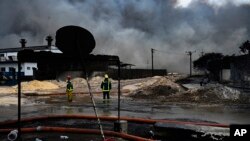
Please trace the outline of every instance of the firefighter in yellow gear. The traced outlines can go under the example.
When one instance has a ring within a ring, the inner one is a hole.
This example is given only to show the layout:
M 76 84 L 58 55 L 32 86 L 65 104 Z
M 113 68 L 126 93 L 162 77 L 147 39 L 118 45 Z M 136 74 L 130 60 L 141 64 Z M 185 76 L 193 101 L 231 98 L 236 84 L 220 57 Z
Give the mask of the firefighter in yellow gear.
M 73 93 L 72 95 L 73 91 L 73 85 L 70 80 L 71 80 L 71 76 L 67 76 L 67 82 L 66 91 L 68 99 L 68 102 L 72 102 L 73 98 Z
M 110 99 L 110 91 L 112 87 L 111 82 L 109 79 L 108 75 L 106 73 L 105 76 L 103 77 L 105 77 L 101 84 L 101 88 L 103 93 L 103 99 L 107 99 L 105 98 Z

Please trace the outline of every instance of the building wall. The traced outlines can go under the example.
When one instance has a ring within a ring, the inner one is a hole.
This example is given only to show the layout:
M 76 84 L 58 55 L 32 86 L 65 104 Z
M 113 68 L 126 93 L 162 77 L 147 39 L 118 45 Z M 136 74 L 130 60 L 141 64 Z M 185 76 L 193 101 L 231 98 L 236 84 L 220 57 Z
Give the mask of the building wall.
M 21 72 L 24 72 L 24 75 L 27 76 L 33 76 L 33 68 L 36 68 L 37 70 L 37 63 L 22 63 L 21 66 L 22 70 L 21 68 Z M 1 72 L 2 68 L 5 68 L 5 72 L 10 72 L 10 68 L 14 68 L 17 73 L 18 69 L 18 65 L 17 62 L 5 63 L 1 63 L 0 61 L 0 70 Z
M 10 68 L 14 68 L 16 71 L 17 73 L 17 63 L 7 63 L 1 64 L 0 62 L 0 71 L 4 70 L 1 68 L 5 68 L 5 72 L 9 72 L 10 70 Z
M 234 83 L 236 86 L 245 87 L 250 87 L 250 57 L 249 55 L 246 55 L 242 56 L 237 56 L 231 64 L 231 79 Z
M 7 52 L 3 53 L 0 53 L 1 58 L 0 59 L 0 71 L 2 71 L 1 67 L 2 68 L 5 68 L 5 72 L 10 72 L 10 68 L 15 68 L 13 69 L 17 72 L 18 71 L 17 56 L 17 52 Z M 26 62 L 21 64 L 21 72 L 24 72 L 24 76 L 33 76 L 34 74 L 34 69 L 37 69 L 37 63 L 31 62 Z
M 123 79 L 133 79 L 140 78 L 151 77 L 152 75 L 152 71 L 149 69 L 121 69 L 120 74 L 121 72 L 120 78 Z M 162 76 L 167 75 L 167 70 L 165 69 L 155 69 L 154 72 L 154 76 Z M 116 69 L 109 69 L 107 73 L 108 73 L 111 78 L 116 79 L 117 79 L 118 70 Z
M 24 71 L 24 75 L 27 76 L 33 76 L 34 74 L 34 69 L 37 69 L 37 63 L 31 63 L 25 62 L 27 63 L 23 63 L 22 66 L 22 71 Z
M 231 75 L 231 70 L 229 69 L 223 69 L 222 72 L 222 81 L 230 81 Z
M 63 71 L 61 72 L 57 72 L 56 80 L 57 79 L 58 80 L 65 81 L 67 78 L 67 76 L 71 76 L 71 78 L 82 77 L 84 77 L 84 72 L 82 71 Z

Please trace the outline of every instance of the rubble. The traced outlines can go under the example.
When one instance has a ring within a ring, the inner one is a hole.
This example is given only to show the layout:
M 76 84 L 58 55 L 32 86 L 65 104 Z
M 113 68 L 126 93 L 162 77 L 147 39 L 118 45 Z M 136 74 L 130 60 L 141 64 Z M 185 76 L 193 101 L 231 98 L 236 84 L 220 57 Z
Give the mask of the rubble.
M 240 91 L 229 87 L 225 86 L 221 84 L 211 84 L 207 85 L 201 89 L 205 89 L 203 90 L 210 93 L 215 93 L 218 97 L 219 99 L 228 100 L 236 100 L 240 98 Z
M 204 86 L 198 86 L 197 88 L 196 84 L 188 84 L 190 85 L 194 85 L 194 87 L 189 86 L 189 90 L 182 87 L 182 85 L 175 82 L 171 79 L 168 77 L 157 77 L 157 81 L 155 83 L 151 83 L 151 85 L 137 85 L 139 84 L 138 83 L 129 85 L 123 87 L 123 89 L 130 89 L 130 93 L 127 95 L 133 98 L 137 98 L 146 99 L 156 100 L 164 102 L 186 102 L 191 103 L 189 102 L 202 103 L 215 103 L 236 102 L 243 102 L 240 91 L 217 83 L 213 84 L 208 84 Z M 179 79 L 174 79 L 175 81 Z M 141 82 L 140 84 L 145 82 Z M 248 100 L 243 100 L 246 101 Z
M 161 77 L 157 76 L 159 77 L 152 77 L 153 81 L 151 80 L 147 80 L 149 81 L 144 82 L 144 85 L 142 85 L 138 88 L 131 92 L 131 97 L 136 98 L 151 98 L 156 99 L 162 96 L 166 97 L 167 96 L 174 94 L 183 90 L 179 85 L 180 84 L 175 83 L 168 78 L 166 77 Z M 130 84 L 130 88 L 134 88 L 131 86 Z M 128 86 L 126 86 L 122 88 L 126 88 Z

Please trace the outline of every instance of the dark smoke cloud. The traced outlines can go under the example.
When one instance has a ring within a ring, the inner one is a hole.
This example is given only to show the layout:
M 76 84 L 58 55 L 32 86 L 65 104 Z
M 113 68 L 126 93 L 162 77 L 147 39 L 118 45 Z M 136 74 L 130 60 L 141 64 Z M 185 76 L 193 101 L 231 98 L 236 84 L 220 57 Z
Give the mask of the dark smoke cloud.
M 20 46 L 18 42 L 20 38 L 26 38 L 28 41 L 28 45 L 38 45 L 45 44 L 44 38 L 49 34 L 55 36 L 56 30 L 65 25 L 77 25 L 85 28 L 92 32 L 96 40 L 97 45 L 93 52 L 95 54 L 104 54 L 119 55 L 122 61 L 134 64 L 142 68 L 150 67 L 151 62 L 150 49 L 152 48 L 156 49 L 155 56 L 155 68 L 166 68 L 173 71 L 184 72 L 188 72 L 188 57 L 184 51 L 195 50 L 194 59 L 199 56 L 199 52 L 203 50 L 206 52 L 221 52 L 225 54 L 231 54 L 239 52 L 238 46 L 247 39 L 250 39 L 250 6 L 248 2 L 240 0 L 215 2 L 214 0 L 190 0 L 190 3 L 184 6 L 180 5 L 180 0 L 59 0 L 0 0 L 0 47 L 3 48 Z

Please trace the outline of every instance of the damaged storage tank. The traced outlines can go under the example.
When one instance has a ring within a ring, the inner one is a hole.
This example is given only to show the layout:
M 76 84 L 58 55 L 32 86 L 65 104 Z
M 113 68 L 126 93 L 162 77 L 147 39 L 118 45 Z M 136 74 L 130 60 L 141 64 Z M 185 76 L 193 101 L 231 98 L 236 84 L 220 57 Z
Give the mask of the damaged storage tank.
M 56 35 L 56 46 L 66 55 L 73 56 L 86 56 L 92 52 L 92 51 L 95 47 L 95 40 L 92 34 L 87 30 L 81 27 L 77 26 L 65 26 L 57 30 Z

